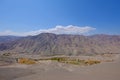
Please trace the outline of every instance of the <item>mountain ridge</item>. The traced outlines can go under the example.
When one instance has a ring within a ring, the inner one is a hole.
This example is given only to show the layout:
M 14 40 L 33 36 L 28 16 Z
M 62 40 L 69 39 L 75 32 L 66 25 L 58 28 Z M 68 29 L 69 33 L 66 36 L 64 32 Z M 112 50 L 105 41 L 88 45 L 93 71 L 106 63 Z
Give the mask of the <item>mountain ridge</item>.
M 110 35 L 100 34 L 87 36 L 81 35 L 68 35 L 62 34 L 60 35 L 56 34 L 58 35 L 51 33 L 41 33 L 41 34 L 34 36 L 29 36 L 25 37 L 12 41 L 1 43 L 0 44 L 0 51 L 3 52 L 5 51 L 10 52 L 20 53 L 31 54 L 48 55 L 72 55 L 89 54 L 93 54 L 110 53 L 120 53 L 120 36 L 118 35 Z

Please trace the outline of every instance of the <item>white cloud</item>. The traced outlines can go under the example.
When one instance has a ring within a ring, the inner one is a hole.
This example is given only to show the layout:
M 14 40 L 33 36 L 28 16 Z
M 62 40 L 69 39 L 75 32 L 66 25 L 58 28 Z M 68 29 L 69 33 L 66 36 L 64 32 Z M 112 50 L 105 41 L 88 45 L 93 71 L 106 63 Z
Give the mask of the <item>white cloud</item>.
M 0 32 L 0 35 L 10 35 L 23 36 L 32 35 L 36 35 L 42 33 L 49 33 L 62 34 L 85 34 L 91 31 L 95 30 L 95 28 L 87 26 L 83 27 L 75 26 L 71 25 L 65 26 L 59 26 L 61 25 L 54 27 L 56 28 L 46 29 L 39 29 L 41 30 L 27 32 L 21 33 L 14 32 L 9 30 L 2 32 Z

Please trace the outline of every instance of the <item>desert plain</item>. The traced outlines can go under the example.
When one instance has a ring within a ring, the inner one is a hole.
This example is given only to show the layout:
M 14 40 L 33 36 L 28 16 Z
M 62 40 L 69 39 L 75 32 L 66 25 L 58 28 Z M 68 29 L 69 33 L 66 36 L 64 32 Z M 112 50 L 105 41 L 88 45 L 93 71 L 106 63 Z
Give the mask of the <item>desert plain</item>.
M 34 64 L 27 64 L 13 63 L 9 64 L 1 61 L 0 64 L 0 80 L 120 80 L 120 59 L 119 54 L 116 54 L 116 55 L 104 57 L 98 56 L 93 57 L 89 56 L 77 56 L 77 58 L 86 58 L 98 59 L 102 61 L 100 64 L 88 65 L 87 66 L 81 65 L 68 64 L 55 61 L 49 60 L 40 60 L 38 61 Z

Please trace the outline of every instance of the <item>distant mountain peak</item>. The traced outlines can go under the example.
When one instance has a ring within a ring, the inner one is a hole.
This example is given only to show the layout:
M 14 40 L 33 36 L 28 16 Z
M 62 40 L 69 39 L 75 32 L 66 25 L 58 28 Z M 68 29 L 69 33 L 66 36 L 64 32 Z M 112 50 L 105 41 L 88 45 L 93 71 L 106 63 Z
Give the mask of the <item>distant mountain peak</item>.
M 44 35 L 55 35 L 57 34 L 51 33 L 41 33 L 37 36 Z
M 39 55 L 55 55 L 59 54 L 66 55 L 73 55 L 88 54 L 111 53 L 120 53 L 120 36 L 118 35 L 95 35 L 91 36 L 75 35 L 61 35 L 63 34 L 58 35 L 51 33 L 41 33 L 41 34 L 34 36 L 30 36 L 18 39 L 14 41 L 9 41 L 9 43 L 3 42 L 5 43 L 0 44 L 0 51 L 10 51 L 18 53 L 21 53 L 22 50 L 22 53 L 41 54 Z

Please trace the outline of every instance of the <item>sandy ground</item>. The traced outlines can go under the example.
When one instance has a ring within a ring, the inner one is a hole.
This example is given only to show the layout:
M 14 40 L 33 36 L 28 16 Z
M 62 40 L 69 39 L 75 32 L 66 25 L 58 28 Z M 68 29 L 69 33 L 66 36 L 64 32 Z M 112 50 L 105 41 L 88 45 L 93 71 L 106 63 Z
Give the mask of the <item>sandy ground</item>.
M 0 66 L 0 80 L 120 80 L 120 59 L 119 57 L 116 61 L 112 62 L 107 62 L 95 65 L 89 66 L 81 66 L 65 64 L 51 61 L 45 61 L 39 62 L 36 64 L 32 65 L 28 65 L 14 64 L 7 66 Z

